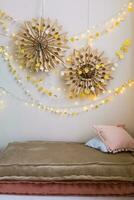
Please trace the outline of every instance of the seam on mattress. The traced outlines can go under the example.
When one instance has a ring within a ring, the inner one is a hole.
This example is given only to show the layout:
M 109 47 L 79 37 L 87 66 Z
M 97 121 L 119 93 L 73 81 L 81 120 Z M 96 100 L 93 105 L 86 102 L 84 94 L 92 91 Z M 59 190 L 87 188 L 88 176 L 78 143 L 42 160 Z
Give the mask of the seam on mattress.
M 12 180 L 10 181 L 6 180 L 4 181 L 0 181 L 0 184 L 15 184 L 19 183 L 26 184 L 36 184 L 34 185 L 39 184 L 92 184 L 90 185 L 95 184 L 115 184 L 113 185 L 120 184 L 127 184 L 134 185 L 134 182 L 128 181 L 120 181 L 116 180 L 118 181 L 109 180 L 105 181 L 105 180 L 98 181 L 98 180 L 93 181 L 91 180 L 76 180 L 76 181 L 74 180 L 70 181 L 72 180 L 67 181 L 63 180 L 64 181 L 39 181 L 41 180 L 37 181 L 33 181 L 31 180 L 27 181 L 23 180 L 25 181 L 21 180 Z
M 52 177 L 33 176 L 24 176 L 20 175 L 22 176 L 6 176 L 0 177 L 0 180 L 11 180 L 15 179 L 16 180 L 20 180 L 22 177 L 23 181 L 24 179 L 27 180 L 31 180 L 29 179 L 36 180 L 48 180 L 46 181 L 53 180 L 64 180 L 62 181 L 67 180 L 103 180 L 101 181 L 109 180 L 114 181 L 112 180 L 123 181 L 130 181 L 134 182 L 134 178 L 131 178 L 131 177 L 126 180 L 126 177 L 118 176 L 107 176 L 109 177 L 102 176 L 98 176 L 82 175 L 79 176 L 75 175 L 65 176 L 59 177 L 54 176 Z
M 78 192 L 77 194 L 74 194 L 70 192 L 71 193 L 65 194 L 64 194 L 59 192 L 55 194 L 51 193 L 47 193 L 44 195 L 51 195 L 54 196 L 56 195 L 61 196 L 59 195 L 66 196 L 71 196 L 69 195 L 74 196 L 92 196 L 90 197 L 94 196 L 92 197 L 96 196 L 98 197 L 102 196 L 106 197 L 109 196 L 113 197 L 111 196 L 115 197 L 116 196 L 119 197 L 125 197 L 123 196 L 129 197 L 133 197 L 134 195 L 134 193 L 128 194 L 130 193 L 126 194 L 127 193 L 119 194 L 115 193 L 115 194 L 110 193 L 106 194 L 105 193 L 101 194 L 82 194 Z M 13 192 L 5 192 L 7 193 L 3 192 L 0 192 L 0 194 L 6 194 L 10 195 L 8 194 L 17 195 L 43 195 L 45 194 L 44 193 L 40 193 L 42 192 L 35 194 L 37 193 L 27 192 L 21 192 L 23 193 L 19 192 L 21 193 Z
M 110 165 L 114 166 L 119 165 L 123 166 L 130 165 L 134 166 L 134 162 L 122 163 L 115 163 L 111 162 L 107 163 L 103 162 L 99 163 L 101 162 L 90 162 L 88 163 L 76 163 L 70 164 L 72 163 L 68 164 L 61 163 L 59 164 L 55 163 L 51 164 L 40 164 L 42 163 L 34 164 L 15 164 L 17 163 L 11 164 L 0 164 L 0 167 L 17 166 L 74 166 L 79 165 L 77 166 L 90 165 L 96 165 L 94 164 L 101 165 L 108 165 L 112 166 Z

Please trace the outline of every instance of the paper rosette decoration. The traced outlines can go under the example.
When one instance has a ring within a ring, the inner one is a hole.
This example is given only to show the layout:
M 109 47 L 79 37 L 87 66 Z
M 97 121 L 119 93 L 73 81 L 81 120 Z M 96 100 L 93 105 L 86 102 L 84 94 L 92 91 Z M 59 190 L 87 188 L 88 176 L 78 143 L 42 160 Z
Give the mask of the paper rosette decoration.
M 34 72 L 43 71 L 48 71 L 54 68 L 59 64 L 63 62 L 63 57 L 64 53 L 67 48 L 67 42 L 66 33 L 62 33 L 62 27 L 58 25 L 57 21 L 53 22 L 49 19 L 39 18 L 41 19 L 32 19 L 31 21 L 27 21 L 23 23 L 20 27 L 18 31 L 13 37 L 14 44 L 15 44 L 13 49 L 15 57 L 19 64 L 24 68 L 30 69 L 30 70 Z
M 64 78 L 66 84 L 68 85 L 69 89 L 69 96 L 74 97 L 95 97 L 102 93 L 102 92 L 106 90 L 106 87 L 110 79 L 112 79 L 112 69 L 113 63 L 109 61 L 109 59 L 108 58 L 104 56 L 104 52 L 99 52 L 98 49 L 92 49 L 91 47 L 87 47 L 79 50 L 74 50 L 74 52 L 67 59 L 67 64 L 68 64 L 64 71 L 62 71 L 62 74 Z

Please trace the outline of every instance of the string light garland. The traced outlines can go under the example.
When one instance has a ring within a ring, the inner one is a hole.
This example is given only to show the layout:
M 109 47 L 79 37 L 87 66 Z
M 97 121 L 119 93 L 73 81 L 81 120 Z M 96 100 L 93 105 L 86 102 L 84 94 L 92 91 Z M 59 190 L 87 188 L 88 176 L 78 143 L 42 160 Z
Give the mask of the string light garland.
M 127 39 L 128 40 L 125 40 L 118 51 L 116 51 L 116 55 L 120 61 L 121 60 L 124 59 L 125 55 L 128 51 L 128 50 L 131 45 L 131 40 Z
M 119 94 L 123 94 L 126 90 L 127 89 L 134 86 L 134 80 L 130 80 L 124 83 L 119 87 L 118 87 L 113 90 L 109 90 L 109 93 L 110 95 L 101 100 L 97 103 L 92 104 L 88 104 L 81 107 L 82 106 L 72 107 L 59 107 L 59 108 L 51 106 L 48 106 L 34 99 L 33 101 L 27 101 L 18 97 L 14 95 L 10 92 L 8 91 L 4 88 L 0 87 L 2 93 L 0 93 L 0 95 L 8 95 L 14 98 L 19 101 L 23 102 L 26 106 L 29 106 L 34 107 L 42 111 L 46 111 L 63 116 L 76 116 L 80 114 L 80 113 L 87 112 L 92 110 L 97 109 L 104 105 L 109 103 L 114 100 L 115 97 L 121 95 Z
M 52 92 L 51 90 L 46 88 L 41 84 L 39 80 L 38 81 L 34 79 L 33 78 L 32 76 L 28 76 L 27 79 L 29 81 L 33 84 L 33 87 L 34 85 L 38 92 L 39 92 L 44 95 L 48 95 L 50 98 L 50 96 L 57 97 L 57 96 L 54 92 L 53 94 L 53 90 Z
M 127 5 L 125 4 L 120 10 L 116 16 L 112 18 L 103 25 L 102 24 L 99 26 L 95 26 L 90 30 L 88 29 L 87 31 L 77 35 L 73 36 L 72 35 L 69 39 L 70 42 L 74 42 L 79 41 L 84 39 L 88 39 L 90 45 L 94 40 L 98 39 L 104 35 L 109 33 L 113 31 L 123 23 L 126 19 L 129 13 L 133 12 L 134 10 L 134 4 L 131 0 Z M 98 29 L 98 30 L 97 32 L 96 29 Z M 100 32 L 99 29 L 100 29 L 101 29 Z
M 4 11 L 0 10 L 0 26 L 2 27 L 2 31 L 5 33 L 9 32 L 8 31 L 9 24 L 13 21 L 14 21 L 13 18 L 6 14 Z
M 16 68 L 11 64 L 12 59 L 13 59 L 12 55 L 9 54 L 7 50 L 6 50 L 4 46 L 0 46 L 0 53 L 5 61 L 7 62 L 7 65 L 9 69 L 9 71 L 13 76 L 16 82 L 21 88 L 24 92 L 26 94 L 28 90 L 24 89 L 23 85 L 22 87 L 22 83 L 23 81 L 21 79 L 21 78 L 17 72 Z M 48 89 L 44 87 L 39 84 L 39 79 L 38 81 L 34 80 L 31 76 L 27 76 L 27 80 L 31 80 L 32 83 L 37 89 L 39 91 L 43 94 L 50 96 L 55 96 L 56 98 L 56 94 L 55 94 L 51 91 Z
M 25 87 L 23 83 L 23 82 L 18 74 L 16 69 L 14 68 L 10 62 L 10 59 L 12 59 L 12 56 L 8 54 L 8 53 L 2 45 L 0 48 L 0 53 L 3 57 L 3 58 L 7 63 L 9 70 L 13 76 L 15 81 L 16 81 L 17 85 L 22 89 L 23 93 L 27 96 L 30 101 L 33 101 L 33 98 L 29 91 L 25 89 Z

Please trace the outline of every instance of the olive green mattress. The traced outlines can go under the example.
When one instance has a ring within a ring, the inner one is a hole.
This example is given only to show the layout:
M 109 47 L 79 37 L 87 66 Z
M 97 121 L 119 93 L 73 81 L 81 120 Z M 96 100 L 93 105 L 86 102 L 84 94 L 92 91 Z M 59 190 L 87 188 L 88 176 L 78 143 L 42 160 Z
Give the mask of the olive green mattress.
M 0 181 L 6 180 L 39 181 L 79 181 L 77 180 L 86 181 L 129 181 L 134 182 L 134 154 L 129 152 L 125 152 L 116 154 L 111 154 L 103 153 L 92 148 L 86 146 L 82 143 L 66 142 L 57 142 L 35 141 L 30 141 L 26 142 L 19 142 L 9 143 L 5 149 L 0 155 Z

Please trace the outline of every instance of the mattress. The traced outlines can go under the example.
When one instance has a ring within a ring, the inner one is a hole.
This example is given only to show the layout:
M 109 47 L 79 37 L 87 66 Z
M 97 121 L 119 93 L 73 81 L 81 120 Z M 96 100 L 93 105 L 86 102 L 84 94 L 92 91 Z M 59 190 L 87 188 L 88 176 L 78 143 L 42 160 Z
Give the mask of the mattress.
M 134 195 L 134 154 L 129 152 L 120 153 L 116 154 L 111 154 L 103 153 L 94 149 L 87 147 L 83 143 L 63 142 L 30 141 L 28 142 L 18 142 L 10 143 L 5 150 L 1 153 L 0 158 L 0 193 L 29 194 L 55 194 L 57 195 L 62 194 L 69 195 L 89 195 L 87 194 L 96 195 L 115 195 L 119 194 Z

